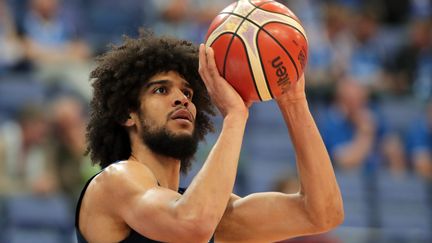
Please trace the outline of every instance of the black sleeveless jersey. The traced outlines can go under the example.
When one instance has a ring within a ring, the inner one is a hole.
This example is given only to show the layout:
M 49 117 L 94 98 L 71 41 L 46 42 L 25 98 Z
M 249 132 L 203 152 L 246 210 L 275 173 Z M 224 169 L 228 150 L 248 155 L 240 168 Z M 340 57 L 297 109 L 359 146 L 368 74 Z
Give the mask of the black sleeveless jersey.
M 93 178 L 97 176 L 100 172 L 99 172 L 88 180 L 81 193 L 78 201 L 76 210 L 75 219 L 75 227 L 78 243 L 88 243 L 86 239 L 84 238 L 79 229 L 79 216 L 81 205 L 82 200 L 86 190 Z M 141 235 L 132 229 L 131 230 L 130 234 L 123 240 L 119 242 L 122 243 L 161 243 L 161 242 L 153 240 Z M 178 193 L 183 194 L 185 190 L 184 188 L 179 188 Z M 214 241 L 213 237 L 209 242 L 210 243 L 214 242 Z

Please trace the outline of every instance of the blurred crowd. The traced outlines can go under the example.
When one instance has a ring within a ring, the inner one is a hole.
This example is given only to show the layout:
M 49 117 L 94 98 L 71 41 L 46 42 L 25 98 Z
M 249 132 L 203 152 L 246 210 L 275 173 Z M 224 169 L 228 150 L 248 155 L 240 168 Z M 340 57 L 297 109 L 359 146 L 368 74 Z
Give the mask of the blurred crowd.
M 140 27 L 153 30 L 156 34 L 168 34 L 201 44 L 211 21 L 231 0 L 44 0 L 0 0 L 0 214 L 8 211 L 8 199 L 22 196 L 35 195 L 42 198 L 52 195 L 63 197 L 67 205 L 66 211 L 73 212 L 75 202 L 85 181 L 99 169 L 92 166 L 86 153 L 85 129 L 91 92 L 88 76 L 94 65 L 94 58 L 108 49 L 109 45 L 121 42 L 123 35 L 136 36 Z M 432 0 L 280 0 L 300 17 L 309 39 L 309 52 L 306 76 L 308 97 L 315 117 L 337 172 L 359 172 L 367 183 L 366 187 L 373 191 L 376 175 L 382 171 L 396 177 L 411 175 L 427 185 L 427 203 L 432 204 Z M 259 174 L 266 174 L 274 184 L 265 188 L 294 193 L 298 189 L 293 165 L 283 175 L 290 175 L 279 182 L 279 175 L 260 169 Z M 237 194 L 246 194 L 258 188 L 246 169 L 248 165 L 246 160 L 240 167 Z M 258 107 L 252 109 L 249 133 L 263 129 L 262 119 L 268 119 L 269 114 Z M 244 156 L 259 161 L 260 149 L 253 149 L 258 140 L 247 141 Z M 277 148 L 276 139 L 267 141 L 269 149 Z M 379 226 L 370 220 L 369 227 Z M 432 212 L 428 224 L 432 229 Z M 3 216 L 0 223 L 9 224 Z M 10 237 L 4 242 L 13 242 Z

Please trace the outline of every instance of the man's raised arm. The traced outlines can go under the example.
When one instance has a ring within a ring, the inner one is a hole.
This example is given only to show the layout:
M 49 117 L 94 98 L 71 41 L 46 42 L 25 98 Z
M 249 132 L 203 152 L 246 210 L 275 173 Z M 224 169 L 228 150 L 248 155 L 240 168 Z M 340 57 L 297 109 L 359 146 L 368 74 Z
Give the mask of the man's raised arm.
M 300 191 L 295 194 L 286 194 L 273 192 L 252 194 L 244 198 L 233 196 L 218 228 L 216 234 L 216 242 L 273 242 L 297 236 L 320 233 L 330 230 L 341 223 L 344 216 L 342 199 L 329 156 L 309 109 L 304 91 L 304 76 L 299 81 L 291 85 L 277 101 L 287 125 L 295 149 L 300 183 Z

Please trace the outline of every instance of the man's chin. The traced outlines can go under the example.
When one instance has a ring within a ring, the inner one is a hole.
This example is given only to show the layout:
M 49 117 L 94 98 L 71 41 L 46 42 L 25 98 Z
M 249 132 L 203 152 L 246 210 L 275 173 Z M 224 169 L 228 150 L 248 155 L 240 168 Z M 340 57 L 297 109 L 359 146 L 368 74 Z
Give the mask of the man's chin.
M 198 143 L 198 140 L 195 133 L 194 135 L 191 131 L 180 131 L 160 130 L 159 132 L 153 133 L 147 133 L 142 136 L 144 143 L 154 152 L 166 156 L 182 160 L 192 158 L 196 151 Z
M 193 136 L 193 131 L 189 131 L 183 130 L 184 131 L 179 131 L 171 132 L 171 133 L 174 137 L 181 138 L 192 138 Z
M 181 128 L 176 127 L 175 128 L 169 129 L 168 130 L 169 133 L 174 136 L 187 136 L 192 137 L 194 132 L 194 128 L 186 127 L 179 127 Z

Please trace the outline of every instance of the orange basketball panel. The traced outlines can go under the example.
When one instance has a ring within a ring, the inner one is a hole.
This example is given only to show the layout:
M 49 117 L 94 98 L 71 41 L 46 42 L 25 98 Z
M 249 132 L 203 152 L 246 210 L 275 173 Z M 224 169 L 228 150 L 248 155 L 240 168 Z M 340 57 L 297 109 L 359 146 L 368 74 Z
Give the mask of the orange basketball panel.
M 225 33 L 216 38 L 215 40 L 211 45 L 214 51 L 215 57 L 215 61 L 220 75 L 224 76 L 224 66 L 225 56 L 227 55 L 228 49 L 229 44 L 234 34 L 230 33 Z
M 257 39 L 257 44 L 259 52 L 261 57 L 263 68 L 267 83 L 273 98 L 277 97 L 281 95 L 284 89 L 288 88 L 291 83 L 298 80 L 298 77 L 296 69 L 291 59 L 287 53 L 283 49 L 269 34 L 264 31 L 259 31 Z
M 218 14 L 213 20 L 209 27 L 209 28 L 205 37 L 205 40 L 207 40 L 209 36 L 213 33 L 214 30 L 222 24 L 226 20 L 229 15 L 227 14 Z
M 262 27 L 264 30 L 274 37 L 274 39 L 288 51 L 293 59 L 296 68 L 299 74 L 303 73 L 307 60 L 307 42 L 305 38 L 301 32 L 287 24 L 275 22 L 269 23 Z
M 270 12 L 282 14 L 293 18 L 298 22 L 300 22 L 296 15 L 288 8 L 284 5 L 280 3 L 273 1 L 271 2 L 267 2 L 259 6 L 259 8 Z
M 246 101 L 259 101 L 261 100 L 257 92 L 253 75 L 251 67 L 245 46 L 243 42 L 239 37 L 235 36 L 231 45 L 227 58 L 225 70 L 225 77 L 237 91 L 242 97 Z

